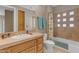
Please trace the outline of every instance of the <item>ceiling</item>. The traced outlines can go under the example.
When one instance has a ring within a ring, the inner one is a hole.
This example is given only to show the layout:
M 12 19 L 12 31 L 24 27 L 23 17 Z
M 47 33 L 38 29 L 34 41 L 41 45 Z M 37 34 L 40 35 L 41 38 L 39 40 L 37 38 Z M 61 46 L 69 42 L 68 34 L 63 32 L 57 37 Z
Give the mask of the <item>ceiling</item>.
M 47 6 L 48 7 L 54 8 L 58 6 L 56 5 L 21 5 L 19 6 L 27 9 L 34 10 L 35 10 L 39 8 Z
M 20 5 L 20 7 L 21 7 L 32 10 L 37 10 L 35 9 L 39 8 L 39 5 Z

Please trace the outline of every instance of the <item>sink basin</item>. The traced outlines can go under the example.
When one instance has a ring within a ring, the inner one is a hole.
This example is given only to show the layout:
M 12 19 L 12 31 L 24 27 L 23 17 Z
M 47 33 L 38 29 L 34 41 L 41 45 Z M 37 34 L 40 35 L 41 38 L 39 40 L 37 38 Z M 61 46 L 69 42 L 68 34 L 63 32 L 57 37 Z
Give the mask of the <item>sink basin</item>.
M 21 40 L 30 38 L 32 36 L 28 34 L 19 34 L 21 35 L 17 35 L 10 38 L 11 39 Z

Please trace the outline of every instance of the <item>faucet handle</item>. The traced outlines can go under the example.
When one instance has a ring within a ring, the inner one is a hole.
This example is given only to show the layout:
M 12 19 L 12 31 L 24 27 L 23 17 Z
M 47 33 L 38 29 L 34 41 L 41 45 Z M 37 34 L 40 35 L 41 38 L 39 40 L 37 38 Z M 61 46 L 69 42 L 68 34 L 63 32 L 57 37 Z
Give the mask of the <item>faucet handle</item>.
M 6 34 L 2 34 L 1 38 L 2 36 L 2 39 L 9 37 L 10 36 L 9 32 L 8 34 L 4 33 Z
M 10 34 L 10 33 L 8 33 L 7 35 L 9 38 Z
M 3 40 L 4 38 L 4 34 L 0 37 L 2 37 Z

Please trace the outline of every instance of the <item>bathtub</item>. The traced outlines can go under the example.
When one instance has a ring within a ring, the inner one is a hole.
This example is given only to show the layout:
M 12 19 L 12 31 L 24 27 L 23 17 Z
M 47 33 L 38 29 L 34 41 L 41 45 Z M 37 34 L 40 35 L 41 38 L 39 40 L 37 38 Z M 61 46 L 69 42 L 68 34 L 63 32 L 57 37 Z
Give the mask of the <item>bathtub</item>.
M 56 44 L 59 45 L 61 47 L 62 46 L 64 48 L 68 50 L 68 52 L 75 53 L 79 53 L 79 42 L 74 41 L 62 38 L 56 37 L 52 37 L 51 40 L 53 40 L 55 42 L 55 46 Z

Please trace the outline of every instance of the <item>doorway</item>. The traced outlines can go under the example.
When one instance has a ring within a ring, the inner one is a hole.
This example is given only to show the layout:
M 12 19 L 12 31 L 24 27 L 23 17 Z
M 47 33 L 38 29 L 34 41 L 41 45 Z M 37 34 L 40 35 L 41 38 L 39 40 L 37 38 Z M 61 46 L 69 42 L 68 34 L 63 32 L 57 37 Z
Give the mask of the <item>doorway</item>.
M 21 10 L 18 10 L 18 31 L 24 31 L 25 29 L 25 12 Z

